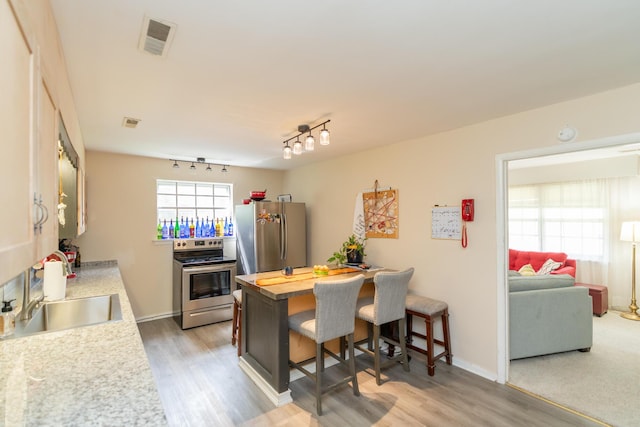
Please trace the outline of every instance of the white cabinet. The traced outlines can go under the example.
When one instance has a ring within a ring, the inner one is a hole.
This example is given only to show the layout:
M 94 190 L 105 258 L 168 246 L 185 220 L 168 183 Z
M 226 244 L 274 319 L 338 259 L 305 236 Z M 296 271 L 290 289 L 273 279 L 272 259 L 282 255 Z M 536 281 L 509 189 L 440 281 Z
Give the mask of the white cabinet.
M 58 222 L 57 218 L 58 190 L 58 140 L 56 107 L 46 81 L 46 75 L 41 68 L 40 72 L 36 73 L 38 80 L 37 103 L 38 117 L 36 121 L 36 133 L 35 168 L 31 180 L 36 182 L 35 195 L 38 199 L 38 208 L 44 216 L 40 221 L 34 224 L 34 230 L 37 243 L 36 259 L 42 258 L 52 253 L 58 246 Z
M 0 50 L 3 54 L 0 70 L 0 123 L 3 164 L 0 170 L 0 184 L 3 190 L 0 211 L 0 223 L 2 227 L 0 234 L 0 284 L 12 278 L 31 265 L 41 256 L 47 255 L 57 248 L 57 226 L 55 218 L 56 179 L 56 107 L 39 71 L 37 49 L 34 36 L 30 29 L 22 3 L 8 0 L 0 0 Z M 45 210 L 49 210 L 49 220 L 45 222 Z

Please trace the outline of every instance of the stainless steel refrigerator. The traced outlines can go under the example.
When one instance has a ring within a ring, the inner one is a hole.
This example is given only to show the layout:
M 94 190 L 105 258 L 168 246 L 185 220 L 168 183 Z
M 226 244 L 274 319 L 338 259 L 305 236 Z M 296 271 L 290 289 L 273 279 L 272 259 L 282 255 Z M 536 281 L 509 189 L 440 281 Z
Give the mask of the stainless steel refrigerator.
M 286 266 L 297 267 L 305 267 L 307 262 L 306 251 L 306 209 L 304 203 L 281 202 L 253 202 L 247 205 L 237 205 L 235 209 L 238 270 L 238 274 L 250 274 L 260 272 L 278 270 Z

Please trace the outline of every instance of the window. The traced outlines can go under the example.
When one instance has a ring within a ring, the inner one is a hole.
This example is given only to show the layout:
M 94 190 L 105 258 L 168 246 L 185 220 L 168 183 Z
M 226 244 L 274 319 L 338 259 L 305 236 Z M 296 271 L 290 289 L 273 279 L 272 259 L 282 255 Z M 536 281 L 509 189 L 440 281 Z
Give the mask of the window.
M 187 223 L 199 221 L 205 224 L 214 223 L 216 219 L 232 218 L 232 184 L 201 182 L 157 180 L 157 215 L 160 222 L 166 222 L 167 226 L 174 225 L 178 219 Z
M 586 181 L 550 184 L 519 186 L 509 188 L 509 247 L 521 250 L 565 252 L 572 258 L 587 260 L 602 261 L 605 256 L 605 232 L 607 220 L 606 200 L 607 196 L 606 191 L 599 183 Z

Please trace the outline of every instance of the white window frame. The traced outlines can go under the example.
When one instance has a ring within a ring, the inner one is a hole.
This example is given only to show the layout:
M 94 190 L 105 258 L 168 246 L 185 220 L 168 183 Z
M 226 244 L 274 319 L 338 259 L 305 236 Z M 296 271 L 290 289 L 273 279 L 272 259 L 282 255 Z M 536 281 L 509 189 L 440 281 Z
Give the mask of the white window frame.
M 213 224 L 217 218 L 224 222 L 225 218 L 233 219 L 233 184 L 212 182 L 156 179 L 157 221 L 163 224 L 166 220 L 167 228 L 176 218 L 191 221 L 202 220 L 206 222 L 207 218 Z
M 606 231 L 608 221 L 606 208 L 595 202 L 586 201 L 583 206 L 566 206 L 560 201 L 549 203 L 540 202 L 546 198 L 539 194 L 547 190 L 544 185 L 532 186 L 536 189 L 531 193 L 532 197 L 518 201 L 509 197 L 508 217 L 509 225 L 509 247 L 514 249 L 551 252 L 566 252 L 570 258 L 603 262 L 607 257 L 607 235 Z

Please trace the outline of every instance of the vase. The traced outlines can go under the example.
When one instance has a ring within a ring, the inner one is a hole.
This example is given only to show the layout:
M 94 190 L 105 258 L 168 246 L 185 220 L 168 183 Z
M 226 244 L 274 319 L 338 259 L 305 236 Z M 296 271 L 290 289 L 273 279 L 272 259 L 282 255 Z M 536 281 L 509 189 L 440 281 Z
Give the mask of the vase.
M 363 262 L 363 257 L 362 253 L 357 251 L 358 250 L 350 250 L 346 252 L 347 259 L 347 263 L 354 264 L 358 264 Z

